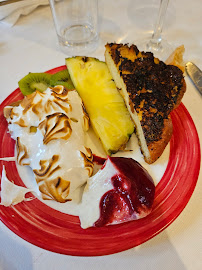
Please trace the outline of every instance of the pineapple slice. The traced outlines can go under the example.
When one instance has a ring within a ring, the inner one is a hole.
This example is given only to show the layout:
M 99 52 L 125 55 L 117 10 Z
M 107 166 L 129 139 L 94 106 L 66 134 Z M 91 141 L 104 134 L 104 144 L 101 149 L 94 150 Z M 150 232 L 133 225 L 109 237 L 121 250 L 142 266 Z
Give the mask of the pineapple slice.
M 110 155 L 117 152 L 119 150 L 124 148 L 134 130 L 134 125 L 131 119 L 122 97 L 118 91 L 105 62 L 102 62 L 95 58 L 89 57 L 83 57 L 77 56 L 75 57 L 66 59 L 66 65 L 73 83 L 80 96 L 82 99 L 90 118 L 91 124 L 96 134 L 100 139 L 107 154 Z

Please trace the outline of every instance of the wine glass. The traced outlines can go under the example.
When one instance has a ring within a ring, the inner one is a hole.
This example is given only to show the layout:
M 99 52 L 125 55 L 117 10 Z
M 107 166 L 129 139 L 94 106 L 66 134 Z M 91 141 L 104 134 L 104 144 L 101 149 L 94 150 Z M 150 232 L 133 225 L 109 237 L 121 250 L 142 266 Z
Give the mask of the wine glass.
M 166 41 L 167 40 L 162 39 L 162 31 L 166 13 L 169 1 L 170 0 L 160 0 L 160 4 L 157 21 L 151 38 L 149 39 L 138 41 L 135 43 L 140 51 L 148 51 L 153 53 L 155 57 L 159 58 L 161 60 L 165 61 L 172 52 L 173 50 L 172 46 Z

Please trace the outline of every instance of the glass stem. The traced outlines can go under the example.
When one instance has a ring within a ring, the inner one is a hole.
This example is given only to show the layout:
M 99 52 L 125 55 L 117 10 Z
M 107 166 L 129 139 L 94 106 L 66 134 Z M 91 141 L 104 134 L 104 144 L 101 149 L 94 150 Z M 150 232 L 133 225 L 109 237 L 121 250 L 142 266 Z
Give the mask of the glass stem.
M 162 39 L 161 35 L 166 13 L 169 0 L 161 0 L 160 3 L 159 11 L 158 13 L 158 17 L 154 30 L 153 35 L 152 33 L 151 43 L 153 43 L 157 45 L 158 43 L 159 45 Z

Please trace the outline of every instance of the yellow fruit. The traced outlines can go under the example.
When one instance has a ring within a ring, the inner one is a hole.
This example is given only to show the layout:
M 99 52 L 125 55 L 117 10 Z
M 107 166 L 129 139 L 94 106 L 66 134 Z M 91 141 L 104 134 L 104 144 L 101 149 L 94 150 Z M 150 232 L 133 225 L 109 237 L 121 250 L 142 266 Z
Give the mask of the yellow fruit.
M 96 134 L 100 139 L 107 154 L 110 155 L 117 152 L 119 150 L 124 148 L 134 130 L 134 125 L 130 118 L 130 116 L 122 97 L 117 89 L 105 62 L 102 62 L 95 58 L 75 56 L 75 57 L 66 59 L 66 65 L 72 81 L 82 100 L 89 115 L 92 126 Z

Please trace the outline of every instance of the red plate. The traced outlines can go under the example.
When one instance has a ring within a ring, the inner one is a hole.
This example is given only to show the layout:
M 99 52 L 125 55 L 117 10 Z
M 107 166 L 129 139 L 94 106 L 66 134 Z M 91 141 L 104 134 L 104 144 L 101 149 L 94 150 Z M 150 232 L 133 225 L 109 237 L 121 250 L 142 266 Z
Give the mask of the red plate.
M 200 147 L 199 140 L 196 129 L 191 117 L 182 103 L 176 110 L 172 112 L 173 129 L 173 135 L 170 144 L 170 155 L 168 164 L 164 175 L 156 188 L 156 194 L 152 213 L 148 216 L 142 219 L 108 227 L 83 229 L 80 226 L 78 217 L 73 216 L 62 213 L 51 208 L 41 202 L 37 199 L 27 202 L 22 202 L 15 206 L 8 207 L 0 206 L 0 218 L 7 227 L 22 238 L 31 243 L 42 248 L 55 252 L 69 255 L 82 256 L 95 256 L 111 254 L 129 249 L 141 244 L 150 239 L 159 233 L 175 220 L 182 211 L 188 202 L 194 190 L 198 177 L 200 166 Z M 0 106 L 0 138 L 1 144 L 0 153 L 0 157 L 14 156 L 14 143 L 7 131 L 7 123 L 3 115 L 3 107 L 15 101 L 24 98 L 17 88 Z M 2 171 L 2 165 L 5 165 L 8 178 L 14 180 L 15 184 L 24 185 L 18 174 L 16 167 L 15 162 L 8 162 L 0 161 L 0 171 Z M 64 65 L 47 72 L 52 73 L 65 69 Z

